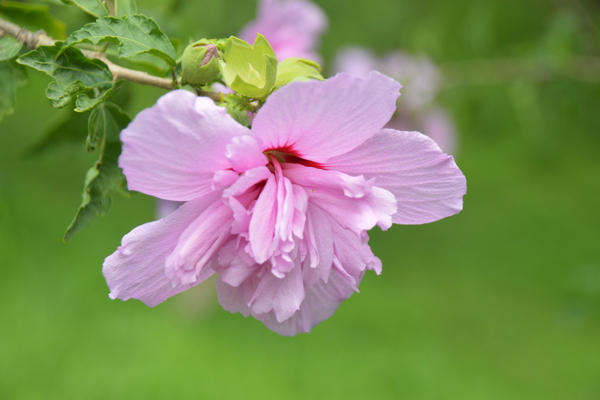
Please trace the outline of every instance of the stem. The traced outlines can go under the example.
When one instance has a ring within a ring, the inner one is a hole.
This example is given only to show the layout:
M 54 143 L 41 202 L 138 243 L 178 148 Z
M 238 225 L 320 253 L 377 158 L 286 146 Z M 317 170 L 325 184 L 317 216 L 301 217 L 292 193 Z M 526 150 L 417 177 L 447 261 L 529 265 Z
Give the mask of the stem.
M 156 77 L 145 72 L 129 69 L 118 65 L 110 61 L 103 52 L 80 49 L 85 56 L 90 59 L 99 59 L 107 65 L 112 74 L 115 81 L 119 79 L 125 79 L 140 84 L 153 86 L 168 90 L 172 90 L 176 89 L 171 79 Z M 51 46 L 55 45 L 55 40 L 47 35 L 43 30 L 32 32 L 0 17 L 0 31 L 15 37 L 18 41 L 27 45 L 29 49 L 34 50 L 40 45 Z M 218 93 L 206 92 L 202 92 L 202 95 L 217 101 L 221 98 Z

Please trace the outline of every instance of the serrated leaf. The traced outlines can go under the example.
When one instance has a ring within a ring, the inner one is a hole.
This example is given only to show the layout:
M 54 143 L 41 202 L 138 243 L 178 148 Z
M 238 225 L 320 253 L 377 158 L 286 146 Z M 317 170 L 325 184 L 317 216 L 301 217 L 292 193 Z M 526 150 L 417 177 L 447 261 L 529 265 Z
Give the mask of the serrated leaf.
M 78 113 L 68 110 L 56 124 L 43 134 L 45 135 L 35 144 L 28 149 L 26 155 L 35 155 L 57 147 L 70 144 L 80 147 L 87 133 L 89 115 L 85 113 Z
M 9 60 L 9 61 L 0 62 L 0 122 L 4 114 L 10 114 L 14 111 L 16 103 L 15 98 L 17 87 L 23 85 L 27 78 L 25 69 L 14 61 Z
M 35 50 L 21 56 L 16 60 L 21 64 L 29 66 L 54 78 L 55 82 L 51 82 L 46 93 L 54 107 L 63 107 L 76 97 L 76 111 L 80 112 L 88 110 L 109 97 L 116 89 L 110 70 L 101 60 L 91 60 L 87 58 L 76 48 L 69 48 L 58 55 L 61 50 L 61 42 L 53 46 L 40 46 Z M 90 98 L 85 92 L 94 92 Z
M 115 8 L 115 14 L 117 17 L 121 17 L 125 15 L 137 14 L 137 6 L 135 0 L 114 0 Z
M 89 141 L 97 143 L 100 147 L 100 157 L 93 167 L 87 171 L 82 198 L 82 202 L 74 219 L 67 229 L 63 240 L 67 241 L 76 233 L 88 225 L 98 215 L 105 215 L 111 204 L 110 192 L 115 191 L 126 192 L 126 181 L 122 171 L 118 166 L 118 158 L 121 152 L 121 143 L 119 139 L 120 131 L 128 125 L 131 120 L 115 105 L 106 101 L 93 110 L 89 119 Z
M 97 44 L 105 42 L 119 43 L 119 57 L 131 57 L 138 54 L 148 53 L 161 58 L 171 65 L 175 66 L 175 50 L 168 38 L 159 28 L 153 19 L 140 14 L 126 16 L 122 18 L 106 17 L 99 19 L 95 22 L 86 25 L 81 29 L 72 33 L 65 42 L 63 49 L 65 51 L 75 44 L 86 42 Z
M 109 99 L 114 96 L 119 88 L 125 81 L 123 80 L 119 80 L 114 82 L 112 87 L 105 91 L 99 96 L 94 96 L 90 97 L 85 93 L 78 96 L 77 97 L 75 104 L 76 105 L 75 110 L 77 112 L 83 112 L 88 111 L 95 107 L 96 105 Z
M 47 88 L 45 93 L 53 107 L 58 108 L 62 108 L 71 102 L 72 98 L 76 98 L 80 94 L 87 90 L 86 86 L 81 80 L 77 80 L 68 84 L 62 83 L 55 81 L 51 82 Z
M 0 62 L 12 59 L 13 58 L 18 55 L 20 51 L 23 46 L 23 44 L 18 41 L 14 38 L 10 36 L 0 37 Z
M 100 18 L 109 15 L 109 11 L 103 0 L 62 0 L 63 3 L 67 4 L 71 4 L 77 6 L 85 12 L 95 17 L 96 18 Z
M 12 22 L 18 25 L 34 31 L 42 29 L 49 35 L 57 39 L 63 39 L 66 35 L 66 24 L 50 14 L 48 5 L 33 4 L 10 1 L 2 1 L 0 4 L 0 16 L 4 16 Z

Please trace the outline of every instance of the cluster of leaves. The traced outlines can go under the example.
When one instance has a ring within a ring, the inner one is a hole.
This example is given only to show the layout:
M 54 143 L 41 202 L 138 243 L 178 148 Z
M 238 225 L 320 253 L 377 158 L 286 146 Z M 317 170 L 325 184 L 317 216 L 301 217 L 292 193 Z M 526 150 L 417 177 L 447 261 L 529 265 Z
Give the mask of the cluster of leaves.
M 52 77 L 45 94 L 55 109 L 73 105 L 75 113 L 64 123 L 68 125 L 87 117 L 87 149 L 91 152 L 99 148 L 99 159 L 88 171 L 85 179 L 82 203 L 64 237 L 65 241 L 91 222 L 96 215 L 106 213 L 111 203 L 110 192 L 127 193 L 125 178 L 117 164 L 121 149 L 119 133 L 131 121 L 117 105 L 110 101 L 118 92 L 124 82 L 111 72 L 111 65 L 127 63 L 170 80 L 172 88 L 186 88 L 200 94 L 211 91 L 216 82 L 231 88 L 224 93 L 213 93 L 213 97 L 241 124 L 250 126 L 249 114 L 256 112 L 270 93 L 280 87 L 296 80 L 321 79 L 320 66 L 312 61 L 301 59 L 288 59 L 279 63 L 268 41 L 260 34 L 253 45 L 234 37 L 227 39 L 203 39 L 188 46 L 182 54 L 172 45 L 178 41 L 167 38 L 153 19 L 138 13 L 135 0 L 60 0 L 64 3 L 76 6 L 97 19 L 66 36 L 64 24 L 51 16 L 46 6 L 0 0 L 0 17 L 8 18 L 31 29 L 43 29 L 61 39 L 50 46 L 40 46 L 27 53 L 23 44 L 11 37 L 0 38 L 0 83 L 4 89 L 0 95 L 0 116 L 15 109 L 15 89 L 26 80 L 25 65 Z M 51 130 L 38 148 L 45 148 L 64 139 L 63 129 Z
M 0 98 L 0 116 L 14 111 L 16 87 L 26 81 L 25 65 L 46 74 L 53 79 L 47 87 L 46 94 L 52 106 L 58 108 L 74 105 L 74 110 L 60 127 L 50 131 L 34 151 L 51 147 L 65 140 L 65 132 L 79 140 L 83 139 L 77 131 L 87 124 L 87 134 L 86 147 L 89 152 L 98 151 L 99 155 L 98 161 L 87 171 L 81 204 L 63 239 L 68 239 L 91 222 L 99 214 L 106 214 L 111 204 L 111 192 L 115 191 L 127 194 L 125 177 L 118 165 L 118 158 L 121 152 L 120 131 L 128 125 L 130 118 L 115 104 L 110 102 L 124 82 L 114 77 L 106 63 L 85 54 L 76 46 L 85 43 L 100 45 L 104 43 L 118 43 L 117 57 L 130 57 L 147 53 L 158 57 L 166 62 L 171 70 L 176 69 L 175 49 L 166 35 L 162 33 L 153 19 L 139 14 L 134 0 L 115 0 L 111 2 L 96 0 L 63 0 L 63 3 L 74 5 L 98 19 L 65 37 L 64 24 L 51 16 L 47 6 L 3 1 L 0 5 L 0 16 L 31 29 L 41 29 L 64 40 L 55 42 L 54 46 L 38 46 L 34 51 L 25 52 L 24 45 L 10 36 L 0 37 L 0 83 L 3 88 Z M 93 50 L 107 50 L 101 47 Z

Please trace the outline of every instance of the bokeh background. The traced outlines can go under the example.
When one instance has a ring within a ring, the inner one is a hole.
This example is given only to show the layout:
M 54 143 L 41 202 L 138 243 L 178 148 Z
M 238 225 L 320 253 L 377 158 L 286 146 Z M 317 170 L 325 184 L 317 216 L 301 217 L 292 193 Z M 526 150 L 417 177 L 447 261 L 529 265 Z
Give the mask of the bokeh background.
M 115 250 L 123 236 L 134 227 L 155 218 L 154 199 L 135 193 L 130 200 L 115 195 L 112 210 L 64 245 L 61 239 L 79 204 L 83 177 L 96 156 L 84 152 L 84 131 L 79 144 L 67 144 L 31 156 L 29 151 L 66 113 L 50 107 L 43 93 L 50 79 L 31 70 L 29 83 L 18 91 L 18 110 L 0 123 L 0 399 L 340 399 L 600 400 L 600 32 L 600 4 L 592 0 L 315 0 L 328 14 L 330 26 L 320 45 L 326 70 L 342 45 L 358 44 L 380 55 L 394 49 L 426 55 L 444 71 L 446 85 L 435 100 L 449 111 L 459 133 L 456 160 L 468 179 L 464 210 L 456 216 L 424 226 L 395 226 L 387 232 L 371 231 L 371 246 L 384 263 L 383 275 L 367 274 L 358 293 L 342 304 L 336 314 L 309 333 L 290 338 L 277 336 L 256 320 L 221 310 L 210 282 L 151 309 L 136 300 L 111 301 L 100 269 L 104 258 Z M 170 36 L 182 38 L 229 37 L 255 16 L 256 1 L 228 0 L 137 0 L 141 11 L 155 18 Z M 131 115 L 153 104 L 163 91 L 132 86 L 126 108 Z M 71 31 L 88 20 L 75 8 L 55 6 L 52 11 L 66 20 Z

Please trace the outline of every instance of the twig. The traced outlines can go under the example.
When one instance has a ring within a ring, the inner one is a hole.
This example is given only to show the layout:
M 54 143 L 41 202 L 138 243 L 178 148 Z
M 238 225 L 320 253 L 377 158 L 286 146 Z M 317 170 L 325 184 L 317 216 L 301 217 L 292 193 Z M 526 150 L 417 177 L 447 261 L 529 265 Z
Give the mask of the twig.
M 129 69 L 118 65 L 110 61 L 104 53 L 96 51 L 84 50 L 80 49 L 85 56 L 90 59 L 99 59 L 107 65 L 113 76 L 114 80 L 125 79 L 140 84 L 153 86 L 168 90 L 172 90 L 176 88 L 172 80 L 151 75 L 145 72 Z M 32 32 L 13 23 L 0 18 L 0 31 L 4 31 L 5 33 L 15 37 L 18 41 L 27 45 L 29 49 L 36 49 L 39 45 L 52 46 L 55 44 L 55 40 L 49 36 L 42 30 L 36 32 Z M 202 95 L 210 98 L 216 101 L 220 101 L 220 96 L 218 93 L 206 92 L 202 92 Z

